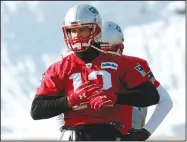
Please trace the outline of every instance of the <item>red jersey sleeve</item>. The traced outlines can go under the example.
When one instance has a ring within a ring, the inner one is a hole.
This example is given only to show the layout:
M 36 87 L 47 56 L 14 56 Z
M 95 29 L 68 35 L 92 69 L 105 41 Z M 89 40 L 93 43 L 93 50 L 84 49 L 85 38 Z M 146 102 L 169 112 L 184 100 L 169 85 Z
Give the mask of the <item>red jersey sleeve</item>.
M 43 74 L 41 82 L 40 81 L 40 86 L 37 88 L 36 95 L 54 96 L 56 96 L 60 95 L 60 91 L 62 88 L 62 81 L 60 75 L 59 71 L 58 73 L 59 68 L 58 65 L 60 64 L 54 64 L 50 66 Z
M 146 77 L 146 73 L 141 65 L 137 63 L 134 63 L 134 65 L 130 65 L 125 74 L 124 75 L 124 81 L 126 85 L 127 89 L 130 89 L 135 87 L 147 81 L 148 81 L 150 80 Z

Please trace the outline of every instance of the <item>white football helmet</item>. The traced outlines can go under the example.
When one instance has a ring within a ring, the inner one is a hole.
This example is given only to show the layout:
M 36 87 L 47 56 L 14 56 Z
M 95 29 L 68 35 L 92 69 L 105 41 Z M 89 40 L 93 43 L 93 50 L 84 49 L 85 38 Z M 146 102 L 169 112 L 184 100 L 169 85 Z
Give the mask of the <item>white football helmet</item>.
M 64 38 L 67 45 L 69 49 L 74 51 L 77 52 L 81 52 L 86 50 L 93 45 L 94 42 L 99 42 L 101 37 L 102 22 L 101 17 L 97 9 L 94 7 L 90 5 L 86 4 L 78 4 L 69 9 L 65 16 L 64 25 L 62 28 L 64 34 Z M 91 33 L 89 37 L 83 38 L 72 39 L 71 36 L 71 28 L 80 27 L 84 27 L 82 26 L 86 26 L 90 27 L 90 31 Z
M 122 54 L 124 47 L 124 43 L 123 45 L 124 39 L 123 33 L 119 25 L 111 21 L 104 21 L 103 19 L 102 24 L 102 36 L 101 40 L 102 44 L 101 45 L 101 49 L 107 51 L 111 51 L 117 53 Z

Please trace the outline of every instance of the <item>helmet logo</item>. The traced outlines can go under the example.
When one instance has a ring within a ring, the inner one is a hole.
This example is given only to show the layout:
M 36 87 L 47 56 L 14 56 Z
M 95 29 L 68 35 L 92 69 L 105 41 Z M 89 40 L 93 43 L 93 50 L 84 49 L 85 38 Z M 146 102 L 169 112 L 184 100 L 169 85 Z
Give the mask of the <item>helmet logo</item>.
M 89 10 L 93 13 L 96 15 L 94 16 L 98 15 L 98 11 L 93 7 L 90 7 Z
M 118 26 L 115 28 L 121 33 L 122 32 L 120 27 Z

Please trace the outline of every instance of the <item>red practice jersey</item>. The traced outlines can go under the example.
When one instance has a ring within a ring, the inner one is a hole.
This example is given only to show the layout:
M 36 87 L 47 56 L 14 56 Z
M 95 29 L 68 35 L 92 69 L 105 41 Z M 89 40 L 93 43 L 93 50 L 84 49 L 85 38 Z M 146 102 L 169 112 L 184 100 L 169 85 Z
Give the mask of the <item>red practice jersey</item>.
M 109 54 L 102 53 L 97 57 L 89 63 L 85 63 L 84 61 L 78 58 L 74 53 L 53 64 L 44 72 L 43 76 L 43 80 L 40 85 L 37 89 L 36 95 L 43 95 L 47 96 L 54 95 L 59 95 L 63 94 L 65 96 L 72 94 L 80 85 L 87 81 L 91 81 L 97 84 L 102 84 L 104 90 L 108 90 L 114 92 L 120 93 L 126 90 L 137 86 L 149 80 L 146 76 L 146 73 L 138 62 L 132 58 L 127 56 L 120 56 Z M 131 106 L 117 104 L 113 107 L 105 108 L 100 112 L 96 112 L 89 108 L 84 109 L 77 111 L 70 111 L 64 113 L 65 126 L 68 126 L 84 124 L 115 124 L 115 127 L 124 134 L 132 127 L 132 106 Z

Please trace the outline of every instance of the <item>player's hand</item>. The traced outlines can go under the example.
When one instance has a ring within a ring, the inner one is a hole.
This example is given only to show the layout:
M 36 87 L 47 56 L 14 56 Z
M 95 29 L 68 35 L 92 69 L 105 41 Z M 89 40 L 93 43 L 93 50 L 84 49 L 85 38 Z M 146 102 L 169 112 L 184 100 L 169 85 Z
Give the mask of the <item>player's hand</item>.
M 95 110 L 96 111 L 100 111 L 102 108 L 107 107 L 113 107 L 115 104 L 117 100 L 117 95 L 110 91 L 102 90 L 95 92 L 94 93 L 96 97 L 92 98 L 90 101 L 90 105 L 91 109 Z
M 136 129 L 132 128 L 133 129 L 130 129 L 127 133 L 124 138 L 126 141 L 144 141 L 148 139 L 150 137 L 151 133 L 145 129 L 144 128 L 140 129 Z
M 82 105 L 87 103 L 88 104 L 90 99 L 93 97 L 94 97 L 98 94 L 94 93 L 92 93 L 102 88 L 102 86 L 100 85 L 94 84 L 90 82 L 87 82 L 78 87 L 76 91 L 72 94 L 68 95 L 68 102 L 71 107 L 76 106 Z

